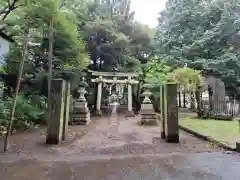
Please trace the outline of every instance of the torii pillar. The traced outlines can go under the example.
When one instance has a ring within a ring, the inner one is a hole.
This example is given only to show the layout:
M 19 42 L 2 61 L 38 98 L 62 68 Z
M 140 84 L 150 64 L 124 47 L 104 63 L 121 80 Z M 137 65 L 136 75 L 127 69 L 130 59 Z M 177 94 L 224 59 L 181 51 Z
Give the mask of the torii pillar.
M 128 111 L 126 115 L 128 117 L 134 117 L 134 115 L 132 107 L 132 84 L 131 80 L 132 82 L 131 77 L 130 75 L 128 78 L 128 84 L 127 82 L 128 86 Z

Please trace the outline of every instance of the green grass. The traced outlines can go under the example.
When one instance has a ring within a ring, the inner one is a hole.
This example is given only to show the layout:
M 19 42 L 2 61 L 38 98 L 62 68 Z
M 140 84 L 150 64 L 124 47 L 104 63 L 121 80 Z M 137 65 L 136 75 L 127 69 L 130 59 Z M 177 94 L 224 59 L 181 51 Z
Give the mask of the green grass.
M 191 129 L 204 135 L 209 136 L 218 141 L 220 141 L 232 146 L 235 146 L 236 144 L 236 140 L 240 140 L 239 126 L 238 121 L 230 121 L 210 120 L 204 120 L 187 118 L 180 121 L 180 125 L 187 127 L 190 129 Z

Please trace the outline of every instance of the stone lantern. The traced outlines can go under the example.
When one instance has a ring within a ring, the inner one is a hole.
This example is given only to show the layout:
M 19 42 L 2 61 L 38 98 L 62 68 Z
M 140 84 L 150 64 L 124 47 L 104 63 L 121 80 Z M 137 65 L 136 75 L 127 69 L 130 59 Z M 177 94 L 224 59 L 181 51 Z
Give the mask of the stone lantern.
M 156 119 L 157 119 L 156 113 L 155 113 L 152 102 L 151 103 L 150 96 L 153 94 L 150 91 L 150 89 L 151 85 L 145 84 L 144 87 L 144 91 L 142 95 L 143 97 L 144 95 L 144 99 L 141 105 L 141 109 L 140 113 L 141 119 L 139 122 L 140 125 L 156 125 L 157 123 Z
M 77 125 L 85 125 L 90 123 L 90 111 L 89 111 L 87 103 L 85 98 L 86 90 L 85 91 L 86 83 L 85 84 L 84 79 L 82 79 L 82 81 L 79 85 L 78 90 L 79 96 L 77 100 L 76 100 L 73 108 L 72 119 L 72 123 L 70 124 Z

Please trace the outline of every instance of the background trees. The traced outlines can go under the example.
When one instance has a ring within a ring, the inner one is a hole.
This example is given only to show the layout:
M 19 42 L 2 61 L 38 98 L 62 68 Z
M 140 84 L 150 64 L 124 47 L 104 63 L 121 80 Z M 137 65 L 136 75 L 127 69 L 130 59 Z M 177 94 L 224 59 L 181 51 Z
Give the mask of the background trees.
M 55 0 L 31 0 L 27 1 L 17 0 L 0 0 L 0 16 L 1 20 L 0 31 L 12 36 L 15 41 L 7 58 L 2 67 L 1 76 L 4 82 L 6 99 L 13 94 L 16 84 L 17 75 L 23 50 L 23 43 L 27 34 L 28 44 L 26 60 L 21 81 L 21 93 L 23 97 L 31 102 L 33 94 L 44 99 L 47 94 L 47 84 L 49 44 L 49 24 L 53 18 L 53 66 L 53 77 L 59 77 L 70 80 L 77 86 L 80 80 L 79 76 L 83 75 L 88 69 L 102 71 L 135 71 L 141 74 L 140 79 L 141 83 L 149 82 L 155 84 L 170 80 L 176 82 L 181 86 L 180 90 L 189 92 L 193 101 L 193 96 L 198 97 L 192 92 L 197 91 L 199 80 L 199 75 L 203 72 L 219 77 L 225 82 L 228 94 L 234 97 L 239 97 L 239 54 L 240 6 L 238 1 L 230 0 L 167 0 L 166 9 L 159 15 L 159 24 L 157 29 L 152 29 L 135 21 L 134 13 L 131 9 L 131 0 L 69 0 L 65 1 Z M 134 96 L 139 97 L 140 91 L 139 85 Z
M 239 96 L 238 85 L 239 87 L 239 65 L 238 61 L 239 57 L 238 46 L 237 40 L 239 36 L 240 21 L 239 10 L 240 6 L 238 1 L 216 0 L 218 1 L 206 0 L 191 0 L 187 1 L 175 0 L 169 0 L 166 5 L 166 9 L 161 14 L 159 18 L 159 24 L 158 31 L 156 35 L 156 51 L 164 56 L 167 61 L 167 64 L 173 67 L 183 67 L 186 63 L 188 67 L 196 69 L 203 70 L 208 73 L 219 77 L 223 80 L 226 86 L 228 94 L 231 96 Z
M 10 110 L 10 106 L 4 106 L 12 98 L 16 86 L 18 72 L 24 49 L 23 42 L 27 41 L 26 55 L 26 59 L 21 80 L 20 96 L 17 100 L 17 113 L 22 101 L 27 102 L 26 111 L 21 110 L 27 118 L 19 118 L 22 116 L 16 113 L 15 121 L 32 121 L 25 111 L 31 112 L 30 108 L 35 107 L 33 100 L 43 102 L 38 108 L 42 113 L 39 113 L 38 119 L 33 122 L 38 122 L 43 116 L 46 106 L 48 65 L 49 67 L 48 55 L 51 54 L 53 60 L 52 65 L 53 77 L 60 77 L 72 81 L 73 85 L 77 86 L 80 80 L 80 76 L 89 69 L 101 71 L 141 71 L 140 64 L 147 64 L 147 60 L 152 51 L 151 42 L 152 42 L 153 30 L 141 24 L 135 22 L 134 13 L 130 9 L 130 0 L 109 0 L 105 1 L 99 0 L 69 0 L 65 1 L 57 0 L 32 0 L 28 1 L 16 0 L 0 0 L 1 7 L 0 12 L 1 23 L 0 30 L 13 38 L 15 42 L 12 46 L 9 54 L 2 66 L 1 78 L 4 83 L 5 91 L 1 107 L 5 107 L 4 114 L 0 123 L 6 125 L 6 117 Z M 49 39 L 49 33 L 52 29 L 48 27 L 53 21 L 53 36 Z M 50 39 L 53 43 L 53 53 L 50 52 L 49 43 Z M 27 125 L 32 123 L 26 122 Z

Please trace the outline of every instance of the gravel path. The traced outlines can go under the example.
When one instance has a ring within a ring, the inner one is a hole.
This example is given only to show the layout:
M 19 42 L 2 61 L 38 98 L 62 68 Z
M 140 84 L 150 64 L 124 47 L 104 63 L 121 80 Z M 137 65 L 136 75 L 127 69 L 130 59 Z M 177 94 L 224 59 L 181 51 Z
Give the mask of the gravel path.
M 0 176 L 5 180 L 44 180 L 50 179 L 54 180 L 61 179 L 87 179 L 91 180 L 100 179 L 127 179 L 125 180 L 134 179 L 169 179 L 173 180 L 178 179 L 223 179 L 236 180 L 240 179 L 231 172 L 235 172 L 234 166 L 240 166 L 240 156 L 236 154 L 225 154 L 222 150 L 181 131 L 180 134 L 180 144 L 168 144 L 160 139 L 160 127 L 146 127 L 137 125 L 137 117 L 133 118 L 127 118 L 115 115 L 111 117 L 103 117 L 98 119 L 94 119 L 92 124 L 88 126 L 71 126 L 69 129 L 69 136 L 67 141 L 57 146 L 48 146 L 44 145 L 45 137 L 45 133 L 44 129 L 35 132 L 20 134 L 11 138 L 11 150 L 5 154 L 0 154 Z M 231 162 L 231 166 L 222 166 L 219 160 Z M 221 174 L 215 174 L 221 170 Z M 213 161 L 217 161 L 214 165 Z M 214 172 L 209 171 L 210 168 Z

